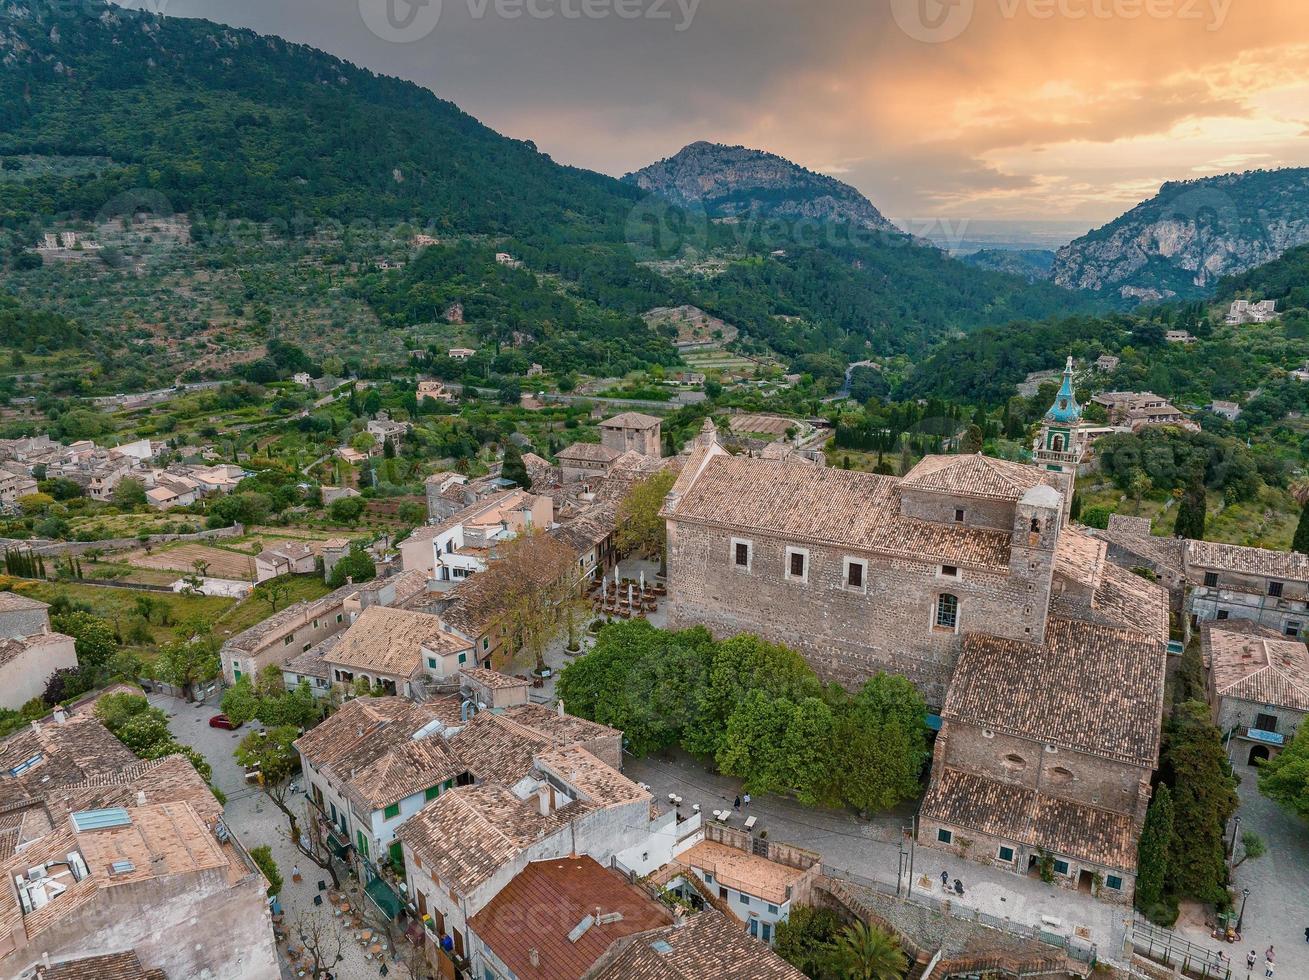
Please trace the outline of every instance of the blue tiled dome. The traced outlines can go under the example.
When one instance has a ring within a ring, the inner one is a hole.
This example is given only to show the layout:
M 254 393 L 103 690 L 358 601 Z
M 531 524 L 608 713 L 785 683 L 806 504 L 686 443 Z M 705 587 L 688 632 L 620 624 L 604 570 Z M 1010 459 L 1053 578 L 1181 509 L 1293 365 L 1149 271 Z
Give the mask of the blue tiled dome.
M 1071 356 L 1067 363 L 1061 386 L 1054 402 L 1045 417 L 1047 421 L 1071 425 L 1077 423 L 1081 416 L 1081 408 L 1075 397 L 1072 380 L 1073 364 Z

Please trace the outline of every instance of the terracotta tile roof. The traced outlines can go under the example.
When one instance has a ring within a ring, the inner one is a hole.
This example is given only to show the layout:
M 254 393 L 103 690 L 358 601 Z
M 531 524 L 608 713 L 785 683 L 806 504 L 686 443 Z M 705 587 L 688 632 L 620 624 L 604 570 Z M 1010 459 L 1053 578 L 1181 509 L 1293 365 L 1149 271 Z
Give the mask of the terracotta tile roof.
M 941 716 L 951 720 L 1150 768 L 1157 764 L 1166 656 L 1163 646 L 1131 630 L 1050 617 L 1044 643 L 1039 646 L 977 633 L 966 634 Z
M 1202 640 L 1213 675 L 1215 693 L 1220 696 L 1309 713 L 1309 650 L 1302 641 L 1286 638 L 1274 638 L 1226 628 L 1226 623 L 1205 624 L 1202 630 Z
M 0 805 L 43 795 L 59 787 L 83 782 L 90 778 L 118 773 L 138 762 L 138 758 L 97 720 L 90 715 L 73 715 L 60 725 L 51 721 L 40 723 L 36 729 L 30 726 L 9 737 L 0 746 Z M 9 771 L 33 759 L 38 761 L 19 775 L 11 777 Z
M 0 612 L 5 612 L 25 610 L 49 609 L 48 604 L 13 591 L 2 591 L 0 595 Z
M 547 980 L 579 980 L 620 939 L 672 924 L 672 914 L 662 905 L 588 856 L 529 863 L 468 925 L 515 977 Z M 570 935 L 584 920 L 595 915 L 597 907 L 603 915 L 621 915 L 617 921 L 592 924 L 575 938 Z
M 482 712 L 473 717 L 451 740 L 451 744 L 478 781 L 512 786 L 534 772 L 534 760 L 537 754 L 553 746 L 553 742 L 547 737 L 509 720 L 505 715 Z
M 625 412 L 600 422 L 600 427 L 646 430 L 662 424 L 662 419 L 645 414 L 634 412 Z
M 1302 581 L 1309 581 L 1309 556 L 1293 552 L 1287 552 L 1206 541 L 1188 540 L 1186 544 L 1186 564 L 1205 568 L 1244 574 Z
M 522 678 L 513 677 L 493 670 L 477 667 L 461 666 L 459 671 L 461 675 L 470 681 L 492 690 L 503 690 L 528 687 L 530 682 Z
M 922 803 L 920 818 L 992 836 L 1033 847 L 1043 847 L 1052 853 L 1128 872 L 1136 870 L 1137 832 L 1130 816 L 1041 794 L 1031 789 L 948 768 L 933 783 Z
M 730 888 L 747 893 L 779 905 L 789 900 L 789 890 L 806 875 L 805 871 L 774 862 L 757 855 L 713 841 L 703 840 L 681 854 L 677 860 L 689 867 L 712 872 L 715 880 Z
M 344 634 L 335 634 L 288 661 L 282 665 L 282 670 L 304 677 L 313 677 L 325 680 L 330 679 L 331 669 L 325 657 L 340 641 Z
M 131 807 L 136 805 L 138 792 L 144 792 L 147 804 L 184 802 L 190 806 L 203 823 L 211 825 L 222 817 L 223 807 L 188 758 L 181 755 L 173 755 L 155 760 L 143 760 L 114 773 L 99 776 L 52 791 L 43 798 L 52 820 L 63 821 L 71 812 L 119 806 Z
M 1169 630 L 1168 593 L 1162 586 L 1119 566 L 1109 563 L 1103 568 L 1100 582 L 1094 593 L 1093 608 L 1114 624 L 1133 629 L 1161 644 L 1166 644 Z
M 631 940 L 622 952 L 595 975 L 595 980 L 805 980 L 805 975 L 781 958 L 767 945 L 749 935 L 740 922 L 708 908 L 686 922 Z
M 145 969 L 135 951 L 125 952 L 86 957 L 54 963 L 48 968 L 38 968 L 34 980 L 167 980 L 165 972 L 159 969 Z
M 594 443 L 575 443 L 555 454 L 558 460 L 566 462 L 571 461 L 609 463 L 621 455 L 620 451 Z
M 252 653 L 260 649 L 266 641 L 283 633 L 288 627 L 339 608 L 347 598 L 358 593 L 360 586 L 353 584 L 347 584 L 315 600 L 298 602 L 263 620 L 226 641 L 225 646 Z
M 948 495 L 1012 501 L 1016 501 L 1032 488 L 1044 484 L 1065 494 L 1069 489 L 1066 475 L 1024 464 L 998 459 L 978 454 L 926 456 L 903 477 L 900 485 L 918 490 Z
M 460 775 L 468 769 L 440 732 L 447 719 L 443 706 L 415 702 L 399 697 L 353 699 L 294 743 L 304 759 L 319 772 L 342 785 L 345 797 L 367 812 L 381 809 L 420 791 Z M 415 741 L 413 736 L 427 728 L 423 738 Z
M 1008 569 L 1011 536 L 1004 532 L 922 521 L 900 515 L 900 484 L 897 478 L 831 468 L 802 467 L 789 462 L 735 457 L 701 448 L 691 455 L 663 512 L 673 519 L 763 532 L 830 545 L 926 561 L 942 560 L 953 565 Z
M 502 716 L 551 740 L 557 745 L 561 745 L 601 738 L 621 738 L 622 732 L 614 728 L 569 714 L 562 714 L 537 704 L 528 704 L 509 707 Z
M 624 804 L 651 799 L 651 794 L 580 746 L 573 745 L 552 748 L 539 753 L 535 760 L 538 768 L 551 773 L 580 793 L 580 798 L 601 807 Z
M 439 617 L 419 612 L 382 606 L 372 606 L 364 610 L 325 657 L 329 665 L 395 676 L 408 677 L 423 668 L 423 649 L 440 654 L 452 653 L 470 649 L 469 642 L 445 630 Z
M 573 818 L 589 811 L 587 804 L 574 803 L 543 816 L 535 800 L 524 802 L 502 785 L 485 783 L 458 787 L 440 795 L 399 827 L 396 836 L 420 858 L 421 866 L 447 886 L 453 883 L 466 894 L 479 886 L 501 868 L 525 852 L 530 846 L 566 829 Z

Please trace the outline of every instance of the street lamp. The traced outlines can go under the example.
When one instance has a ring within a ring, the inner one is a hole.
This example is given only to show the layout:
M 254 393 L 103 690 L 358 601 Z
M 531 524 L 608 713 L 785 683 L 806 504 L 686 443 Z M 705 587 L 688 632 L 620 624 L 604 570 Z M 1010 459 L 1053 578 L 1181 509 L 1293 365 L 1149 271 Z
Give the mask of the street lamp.
M 1234 824 L 1231 841 L 1228 851 L 1229 862 L 1234 857 L 1237 840 L 1239 839 L 1240 827 L 1242 819 L 1239 814 L 1234 817 Z
M 1250 893 L 1250 889 L 1246 888 L 1242 890 L 1242 903 L 1236 927 L 1236 931 L 1239 935 L 1242 931 L 1243 918 L 1246 902 Z

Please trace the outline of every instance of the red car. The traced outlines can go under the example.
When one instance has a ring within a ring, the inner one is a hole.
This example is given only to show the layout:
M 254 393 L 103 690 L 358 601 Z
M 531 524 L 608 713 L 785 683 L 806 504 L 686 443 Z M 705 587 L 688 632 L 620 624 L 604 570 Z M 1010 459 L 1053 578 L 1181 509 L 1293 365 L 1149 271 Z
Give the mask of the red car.
M 230 730 L 234 730 L 237 726 L 224 714 L 219 714 L 210 718 L 208 723 L 210 727 Z

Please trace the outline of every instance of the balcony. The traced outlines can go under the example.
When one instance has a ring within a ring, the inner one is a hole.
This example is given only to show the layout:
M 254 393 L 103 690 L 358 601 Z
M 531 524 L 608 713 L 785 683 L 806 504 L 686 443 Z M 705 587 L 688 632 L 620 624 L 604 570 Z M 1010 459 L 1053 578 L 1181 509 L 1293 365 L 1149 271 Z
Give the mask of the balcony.
M 1048 463 L 1058 463 L 1076 465 L 1081 461 L 1081 453 L 1058 451 L 1047 449 L 1038 449 L 1034 455 L 1037 462 Z
M 1249 727 L 1239 730 L 1241 737 L 1254 741 L 1273 746 L 1284 746 L 1285 738 L 1282 733 Z

